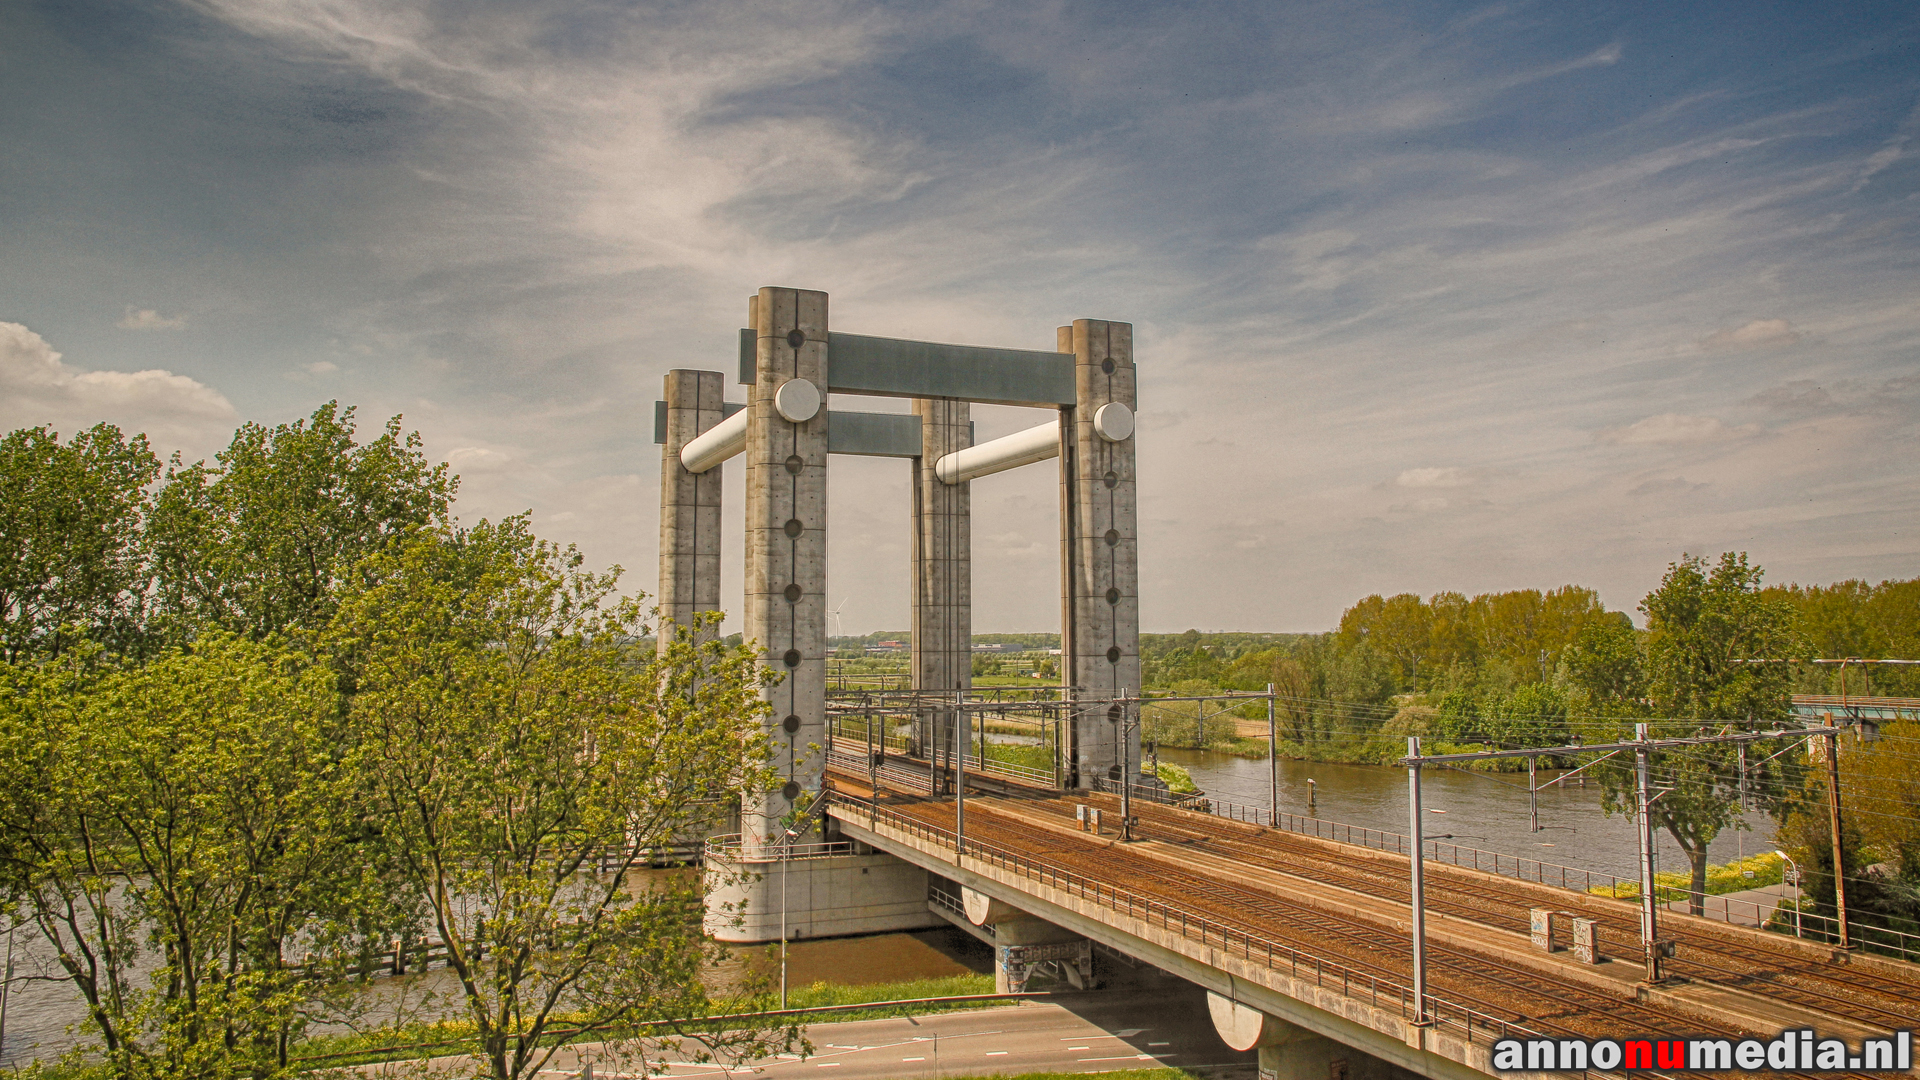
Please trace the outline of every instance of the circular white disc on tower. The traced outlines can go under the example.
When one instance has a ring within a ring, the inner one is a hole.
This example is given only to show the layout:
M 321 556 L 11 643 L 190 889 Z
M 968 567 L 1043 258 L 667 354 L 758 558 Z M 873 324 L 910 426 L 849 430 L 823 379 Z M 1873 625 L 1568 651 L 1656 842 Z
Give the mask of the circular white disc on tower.
M 818 413 L 821 403 L 821 396 L 818 389 L 808 380 L 796 378 L 783 383 L 776 391 L 774 398 L 775 409 L 785 419 L 794 423 L 801 423 L 811 419 Z
M 1110 442 L 1124 441 L 1133 434 L 1135 427 L 1135 419 L 1132 410 L 1125 404 L 1118 402 L 1112 402 L 1100 407 L 1096 412 L 1093 419 L 1093 426 L 1100 436 Z

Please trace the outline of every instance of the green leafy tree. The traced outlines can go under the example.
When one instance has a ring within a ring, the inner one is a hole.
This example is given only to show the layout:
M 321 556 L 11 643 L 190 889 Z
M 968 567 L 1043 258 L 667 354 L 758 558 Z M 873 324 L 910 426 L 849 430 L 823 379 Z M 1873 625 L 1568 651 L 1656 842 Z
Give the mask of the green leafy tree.
M 326 990 L 294 972 L 292 951 L 341 942 L 349 911 L 368 909 L 361 865 L 365 833 L 341 759 L 342 732 L 330 676 L 280 647 L 214 634 L 130 670 L 103 670 L 76 653 L 70 662 L 5 669 L 8 684 L 0 701 L 0 762 L 7 794 L 0 804 L 0 869 L 9 903 L 43 934 L 85 1004 L 101 1064 L 114 1077 L 269 1077 L 288 1071 L 288 1050 Z
M 1420 667 L 1433 648 L 1434 613 L 1418 595 L 1399 594 L 1385 598 L 1375 595 L 1364 598 L 1343 614 L 1338 633 L 1343 648 L 1353 649 L 1363 644 L 1393 661 L 1405 687 L 1416 689 Z
M 445 465 L 427 462 L 417 433 L 404 433 L 396 416 L 372 442 L 357 443 L 353 409 L 328 402 L 305 420 L 270 428 L 250 423 L 240 428 L 214 465 L 174 463 L 156 500 L 148 535 L 155 555 L 161 605 L 181 633 L 205 621 L 256 638 L 293 628 L 313 630 L 326 625 L 337 588 L 359 561 L 415 527 L 446 523 L 457 482 Z
M 1472 600 L 1470 618 L 1483 657 L 1501 659 L 1511 666 L 1519 683 L 1546 682 L 1552 677 L 1562 655 L 1588 623 L 1607 616 L 1596 591 L 1581 586 L 1569 585 L 1543 593 L 1529 589 L 1477 596 Z
M 1531 683 L 1481 699 L 1464 687 L 1443 694 L 1427 726 L 1434 733 L 1451 740 L 1489 743 L 1506 748 L 1565 745 L 1570 739 L 1570 703 L 1565 692 L 1551 684 Z
M 557 1048 L 547 1036 L 556 1026 L 613 1039 L 637 1020 L 710 1012 L 698 973 L 719 960 L 718 946 L 702 935 L 699 879 L 646 880 L 637 874 L 647 850 L 686 837 L 731 798 L 775 783 L 761 726 L 763 677 L 749 650 L 679 634 L 663 656 L 636 646 L 644 628 L 639 603 L 614 594 L 616 573 L 585 573 L 577 552 L 537 541 L 517 518 L 467 531 L 423 530 L 402 548 L 370 557 L 345 593 L 328 634 L 328 648 L 353 675 L 352 722 L 359 736 L 354 767 L 401 877 L 425 908 L 432 932 L 446 944 L 479 1057 L 494 1080 L 517 1080 L 545 1069 Z M 735 1058 L 786 1044 L 794 1030 L 747 1027 L 709 1042 L 712 1053 Z M 621 1039 L 643 1067 L 649 1051 L 645 1040 Z
M 1647 683 L 1641 638 L 1625 613 L 1614 613 L 1618 617 L 1593 620 L 1583 627 L 1564 657 L 1570 681 L 1582 698 L 1586 712 L 1613 717 L 1644 715 Z
M 1920 659 L 1920 579 L 1883 581 L 1875 585 L 1856 579 L 1824 585 L 1769 587 L 1768 596 L 1790 603 L 1797 612 L 1797 628 L 1809 641 L 1816 656 L 1831 660 L 1860 659 Z M 1906 665 L 1828 665 L 1797 670 L 1798 688 L 1807 693 L 1908 696 L 1920 693 L 1920 671 Z
M 1794 628 L 1794 612 L 1788 604 L 1762 594 L 1762 569 L 1748 564 L 1745 553 L 1725 553 L 1710 568 L 1703 559 L 1690 555 L 1671 565 L 1660 586 L 1640 605 L 1649 622 L 1646 644 L 1648 691 L 1656 719 L 1649 722 L 1653 738 L 1767 729 L 1790 717 L 1791 673 L 1788 663 L 1749 663 L 1800 658 L 1806 649 Z M 1727 743 L 1651 754 L 1650 769 L 1661 792 L 1650 811 L 1654 825 L 1667 831 L 1686 854 L 1690 869 L 1690 909 L 1697 915 L 1704 910 L 1708 846 L 1720 831 L 1737 820 L 1740 806 L 1738 750 Z M 1596 769 L 1603 781 L 1603 806 L 1607 812 L 1634 812 L 1636 802 L 1633 757 L 1621 753 Z M 1787 792 L 1787 767 L 1777 762 L 1749 768 L 1746 793 L 1750 803 L 1773 805 Z
M 16 430 L 0 440 L 0 658 L 10 663 L 56 656 L 80 642 L 92 640 L 117 651 L 139 648 L 147 571 L 141 548 L 141 529 L 147 505 L 146 489 L 160 471 L 144 436 L 125 437 L 116 427 L 102 423 L 63 442 L 47 427 Z
M 1474 625 L 1472 602 L 1460 592 L 1443 592 L 1433 595 L 1428 605 L 1433 614 L 1431 664 L 1437 670 L 1472 668 L 1479 662 L 1480 651 Z

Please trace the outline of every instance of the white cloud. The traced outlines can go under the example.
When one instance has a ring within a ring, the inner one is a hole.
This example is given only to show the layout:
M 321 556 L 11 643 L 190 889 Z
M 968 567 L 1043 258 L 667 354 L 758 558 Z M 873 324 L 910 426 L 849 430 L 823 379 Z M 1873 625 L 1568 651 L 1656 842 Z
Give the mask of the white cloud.
M 6 429 L 51 424 L 64 435 L 103 421 L 114 423 L 129 432 L 145 432 L 162 453 L 176 448 L 197 454 L 224 443 L 238 417 L 233 406 L 221 393 L 190 378 L 156 369 L 133 372 L 76 370 L 62 362 L 62 357 L 38 334 L 21 324 L 0 321 L 0 422 Z
M 1597 441 L 1620 444 L 1654 444 L 1673 445 L 1718 442 L 1749 437 L 1760 432 L 1757 425 L 1728 426 L 1715 417 L 1667 413 L 1649 417 L 1630 425 L 1601 431 L 1596 436 Z
M 1455 467 L 1429 467 L 1410 469 L 1401 472 L 1395 481 L 1398 486 L 1412 488 L 1436 488 L 1459 487 L 1472 482 L 1462 469 Z
M 514 457 L 502 451 L 489 448 L 473 446 L 455 447 L 446 453 L 446 459 L 456 472 L 463 475 L 501 472 L 514 468 L 516 464 Z
M 331 374 L 339 371 L 338 365 L 328 361 L 320 361 L 307 365 L 306 369 L 310 374 L 317 375 Z
M 184 314 L 171 317 L 163 317 L 155 309 L 145 309 L 137 310 L 131 305 L 127 305 L 123 316 L 116 325 L 123 329 L 138 330 L 181 329 L 187 325 L 187 318 Z
M 1771 347 L 1795 344 L 1803 337 L 1785 318 L 1753 320 L 1735 329 L 1721 331 L 1700 340 L 1699 345 L 1704 351 Z

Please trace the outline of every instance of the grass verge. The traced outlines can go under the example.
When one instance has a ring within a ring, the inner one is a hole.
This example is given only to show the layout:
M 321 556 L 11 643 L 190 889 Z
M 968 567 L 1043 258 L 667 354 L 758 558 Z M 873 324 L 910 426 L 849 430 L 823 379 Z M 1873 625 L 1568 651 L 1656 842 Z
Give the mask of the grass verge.
M 1782 883 L 1784 875 L 1784 860 L 1769 852 L 1742 860 L 1708 867 L 1706 895 L 1720 895 Z M 1679 872 L 1657 873 L 1655 879 L 1656 896 L 1663 900 L 1680 900 L 1689 896 L 1690 874 Z M 1640 892 L 1638 881 L 1622 881 L 1613 886 L 1597 886 L 1590 891 L 1594 894 L 1624 899 L 1638 899 Z M 1746 876 L 1749 871 L 1754 875 L 1750 878 Z
M 474 1036 L 474 1025 L 468 1020 L 394 1026 L 345 1035 L 322 1035 L 304 1041 L 291 1053 L 296 1062 L 331 1068 L 432 1055 L 458 1054 Z M 818 983 L 789 990 L 788 1009 L 801 1009 L 925 998 L 993 994 L 995 981 L 991 974 L 966 973 L 957 975 L 856 986 L 842 986 Z M 843 1022 L 997 1007 L 1007 1004 L 1004 1000 L 897 1005 L 832 1013 L 810 1022 Z M 619 1037 L 618 1031 L 595 1033 L 594 1040 Z M 763 1008 L 776 1009 L 778 1002 L 765 1002 Z M 554 1036 L 552 1042 L 566 1041 L 564 1036 Z M 564 1019 L 555 1026 L 565 1027 Z

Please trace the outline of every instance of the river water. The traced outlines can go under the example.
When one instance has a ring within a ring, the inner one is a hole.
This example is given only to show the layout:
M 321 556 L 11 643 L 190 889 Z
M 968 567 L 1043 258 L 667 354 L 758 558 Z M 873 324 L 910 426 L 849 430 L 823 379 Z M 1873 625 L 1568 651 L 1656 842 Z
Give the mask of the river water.
M 1538 796 L 1540 832 L 1530 831 L 1525 773 L 1475 774 L 1430 767 L 1422 773 L 1427 836 L 1453 835 L 1456 844 L 1637 879 L 1638 837 L 1631 821 L 1602 814 L 1598 785 L 1542 788 Z M 991 952 L 963 932 L 942 930 L 801 942 L 789 946 L 789 985 L 818 982 L 855 985 L 991 970 Z M 1404 834 L 1408 831 L 1407 771 L 1393 767 L 1312 763 L 1283 759 L 1277 763 L 1280 810 L 1308 815 L 1310 789 L 1314 792 L 1313 814 L 1321 819 Z M 83 1015 L 76 995 L 64 981 L 15 981 L 7 1008 L 0 1066 L 53 1056 L 77 1041 L 69 1030 Z M 1217 797 L 1257 808 L 1268 805 L 1268 762 L 1199 751 L 1162 748 L 1159 759 L 1186 767 L 1200 787 Z M 442 1013 L 455 986 L 442 969 L 374 983 L 375 1018 Z M 1725 829 L 1710 848 L 1712 861 L 1722 863 L 1771 849 L 1772 820 L 1764 815 L 1749 815 L 1750 831 Z M 16 976 L 49 975 L 47 950 L 34 934 L 23 930 L 14 941 Z M 717 986 L 736 980 L 746 964 L 770 964 L 770 951 L 755 946 L 713 975 Z M 1659 869 L 1682 870 L 1687 866 L 1678 846 L 1664 833 L 1655 833 Z M 1542 784 L 1557 774 L 1541 773 Z
M 920 931 L 789 943 L 787 960 L 789 987 L 798 988 L 818 982 L 842 985 L 862 985 L 993 971 L 992 950 L 975 938 L 953 927 Z M 50 1060 L 63 1051 L 86 1040 L 71 1030 L 85 1017 L 80 998 L 68 982 L 53 977 L 52 953 L 34 931 L 22 929 L 13 938 L 15 974 L 0 1036 L 0 1067 L 23 1065 L 36 1058 Z M 440 967 L 395 978 L 382 978 L 369 983 L 358 1000 L 357 1028 L 454 1016 L 461 1011 L 459 983 L 447 968 Z M 778 945 L 737 947 L 729 958 L 708 973 L 707 984 L 719 993 L 734 989 L 750 971 L 778 984 Z M 350 1030 L 345 1024 L 320 1024 L 311 1029 L 317 1034 Z M 7 947 L 0 939 L 0 956 Z
M 1526 773 L 1485 774 L 1433 767 L 1422 769 L 1422 803 L 1427 812 L 1424 833 L 1430 839 L 1452 834 L 1454 844 L 1607 873 L 1637 882 L 1639 844 L 1636 826 L 1622 815 L 1604 816 L 1599 784 L 1544 787 L 1538 792 L 1539 833 L 1531 830 Z M 1409 833 L 1407 770 L 1388 766 L 1330 764 L 1281 759 L 1277 764 L 1280 811 L 1402 834 Z M 1161 748 L 1159 760 L 1187 767 L 1199 787 L 1215 796 L 1254 807 L 1266 808 L 1270 797 L 1267 762 L 1202 751 Z M 1710 862 L 1721 863 L 1771 850 L 1774 820 L 1765 814 L 1747 814 L 1743 819 L 1749 829 L 1727 828 L 1710 844 Z M 1682 872 L 1688 867 L 1683 852 L 1667 833 L 1655 831 L 1656 870 Z M 1560 774 L 1541 771 L 1537 781 L 1543 786 Z

